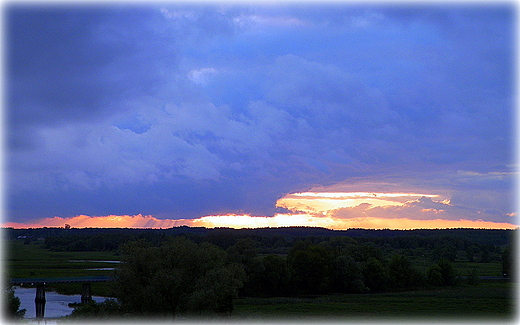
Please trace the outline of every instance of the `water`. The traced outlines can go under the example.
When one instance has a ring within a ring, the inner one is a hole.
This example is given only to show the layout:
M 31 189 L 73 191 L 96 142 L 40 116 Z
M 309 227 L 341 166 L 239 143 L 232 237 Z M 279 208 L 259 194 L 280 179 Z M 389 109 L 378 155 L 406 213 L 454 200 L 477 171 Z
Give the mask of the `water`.
M 45 291 L 46 301 L 44 318 L 54 318 L 66 316 L 72 313 L 73 309 L 68 306 L 69 303 L 77 303 L 81 302 L 81 295 L 65 295 L 59 294 L 53 291 Z M 36 316 L 35 304 L 36 288 L 28 288 L 14 287 L 15 296 L 19 298 L 21 303 L 20 309 L 26 309 L 25 319 L 34 319 Z M 106 297 L 92 296 L 93 300 L 97 302 L 101 302 L 105 301 Z
M 121 261 L 117 261 L 101 260 L 69 260 L 69 262 L 88 262 L 105 263 L 121 263 Z

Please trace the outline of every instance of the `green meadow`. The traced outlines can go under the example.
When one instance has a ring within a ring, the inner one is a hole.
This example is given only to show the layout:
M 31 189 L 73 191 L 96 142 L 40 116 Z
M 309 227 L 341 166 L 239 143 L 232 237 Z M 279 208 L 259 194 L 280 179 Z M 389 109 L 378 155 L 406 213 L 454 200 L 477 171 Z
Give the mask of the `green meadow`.
M 390 320 L 416 320 L 429 321 L 433 320 L 458 321 L 511 321 L 516 318 L 513 291 L 513 284 L 509 282 L 484 282 L 475 286 L 462 285 L 440 289 L 386 293 L 364 294 L 346 294 L 299 298 L 254 298 L 238 299 L 235 303 L 234 318 L 250 320 L 328 320 L 332 319 L 357 321 L 366 320 L 372 321 L 381 319 Z
M 236 299 L 232 319 L 250 321 L 281 321 L 286 320 L 309 321 L 331 320 L 372 321 L 380 319 L 391 320 L 445 320 L 512 321 L 515 317 L 515 283 L 503 280 L 483 280 L 477 285 L 469 285 L 461 284 L 456 286 L 414 291 L 361 294 L 335 294 L 320 296 L 253 298 L 244 298 Z M 88 270 L 94 268 L 106 268 L 115 267 L 113 263 L 101 262 L 119 260 L 116 252 L 54 252 L 41 247 L 42 242 L 34 242 L 26 244 L 19 240 L 10 240 L 5 246 L 6 250 L 4 266 L 8 277 L 17 278 L 64 277 L 110 275 L 114 271 L 104 270 Z M 454 266 L 459 275 L 465 275 L 475 269 L 479 276 L 499 276 L 501 271 L 500 262 L 479 263 L 456 261 Z M 77 284 L 55 284 L 48 287 L 64 294 L 79 294 L 82 288 Z M 93 295 L 110 296 L 110 286 L 106 283 L 92 283 Z M 419 259 L 413 262 L 420 271 L 423 262 Z M 71 262 L 74 260 L 85 260 L 81 262 Z
M 8 278 L 40 278 L 93 276 L 110 275 L 114 272 L 110 270 L 92 270 L 90 269 L 109 268 L 113 268 L 115 264 L 101 261 L 114 261 L 119 259 L 114 252 L 56 252 L 44 249 L 41 246 L 44 242 L 36 241 L 29 244 L 25 244 L 20 240 L 10 240 L 5 243 L 4 263 L 5 271 Z M 70 284 L 52 284 L 46 285 L 51 289 L 63 294 L 81 294 L 81 285 L 73 283 Z M 92 283 L 92 295 L 110 296 L 109 286 L 105 283 Z
M 474 269 L 477 276 L 483 276 L 502 277 L 502 264 L 498 261 L 488 262 L 486 263 L 472 262 L 462 259 L 458 259 L 451 263 L 459 276 L 466 276 L 470 274 Z M 431 261 L 427 261 L 426 259 L 422 258 L 411 258 L 412 265 L 418 270 L 425 273 L 431 265 Z

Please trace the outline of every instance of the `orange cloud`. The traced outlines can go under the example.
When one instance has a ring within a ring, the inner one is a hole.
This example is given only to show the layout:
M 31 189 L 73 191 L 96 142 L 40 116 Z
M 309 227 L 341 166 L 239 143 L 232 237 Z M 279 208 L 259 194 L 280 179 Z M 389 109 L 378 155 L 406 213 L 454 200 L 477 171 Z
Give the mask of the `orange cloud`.
M 80 215 L 69 218 L 56 217 L 44 219 L 31 223 L 6 223 L 4 227 L 25 228 L 50 227 L 62 227 L 66 224 L 76 228 L 94 227 L 99 228 L 168 228 L 180 226 L 193 226 L 211 228 L 219 227 L 240 228 L 257 228 L 299 226 L 320 227 L 338 230 L 353 228 L 382 229 L 429 229 L 462 228 L 517 229 L 516 225 L 512 224 L 514 213 L 509 214 L 499 222 L 492 215 L 466 208 L 453 206 L 448 199 L 432 194 L 404 193 L 346 192 L 328 192 L 310 192 L 289 194 L 277 201 L 276 206 L 288 209 L 291 213 L 279 213 L 272 216 L 253 216 L 246 214 L 209 215 L 194 219 L 158 219 L 149 215 L 126 215 L 92 216 Z M 488 218 L 497 222 L 481 220 Z
M 103 216 L 93 216 L 79 215 L 75 217 L 67 218 L 58 217 L 42 219 L 31 223 L 20 223 L 8 222 L 3 227 L 24 228 L 55 227 L 62 227 L 66 224 L 76 228 L 167 228 L 186 225 L 190 226 L 193 220 L 187 219 L 174 220 L 170 219 L 160 219 L 150 216 L 144 216 L 139 214 L 134 216 L 127 215 L 119 216 L 115 215 Z
M 506 213 L 495 210 L 481 210 L 452 204 L 449 198 L 434 194 L 422 194 L 415 192 L 347 192 L 329 191 L 324 190 L 290 194 L 283 197 L 277 201 L 276 206 L 288 209 L 294 213 L 307 213 L 317 216 L 334 218 L 336 228 L 338 223 L 346 227 L 349 223 L 341 219 L 366 220 L 370 220 L 369 225 L 374 224 L 379 227 L 379 219 L 393 219 L 397 221 L 386 221 L 390 228 L 397 224 L 410 224 L 404 220 L 443 220 L 447 225 L 452 222 L 486 220 L 492 224 L 508 224 L 514 227 L 515 213 Z M 424 223 L 415 227 L 423 228 Z M 401 226 L 409 230 L 409 226 Z
M 400 206 L 407 202 L 418 199 L 422 197 L 435 198 L 439 198 L 439 195 L 410 193 L 386 193 L 364 192 L 306 192 L 302 193 L 296 193 L 287 195 L 277 201 L 275 206 L 285 208 L 291 211 L 298 211 L 310 213 L 318 213 L 325 214 L 330 211 L 345 208 L 350 208 L 358 206 L 362 204 L 368 204 L 373 207 Z

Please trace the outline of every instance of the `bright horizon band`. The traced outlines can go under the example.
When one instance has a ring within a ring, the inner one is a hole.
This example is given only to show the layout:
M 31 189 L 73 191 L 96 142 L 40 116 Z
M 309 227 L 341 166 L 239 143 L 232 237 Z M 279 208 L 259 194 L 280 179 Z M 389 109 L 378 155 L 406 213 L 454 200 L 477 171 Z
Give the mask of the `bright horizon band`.
M 58 217 L 41 219 L 30 223 L 6 222 L 3 227 L 25 228 L 48 227 L 61 227 L 68 223 L 71 227 L 128 228 L 166 228 L 184 226 L 213 228 L 218 227 L 241 228 L 287 227 L 294 226 L 320 227 L 337 230 L 343 230 L 351 228 L 384 229 L 431 229 L 464 228 L 517 229 L 514 223 L 485 221 L 481 219 L 472 220 L 463 216 L 457 217 L 456 214 L 462 212 L 449 204 L 449 199 L 434 202 L 430 198 L 440 198 L 440 195 L 428 194 L 403 193 L 345 192 L 306 192 L 290 194 L 278 200 L 276 206 L 285 208 L 291 212 L 285 213 L 278 213 L 271 216 L 253 216 L 249 214 L 234 214 L 208 215 L 192 219 L 159 219 L 149 215 L 130 215 L 90 216 L 82 215 L 66 218 Z M 510 213 L 511 221 L 517 213 Z M 403 201 L 395 200 L 400 198 L 408 198 Z

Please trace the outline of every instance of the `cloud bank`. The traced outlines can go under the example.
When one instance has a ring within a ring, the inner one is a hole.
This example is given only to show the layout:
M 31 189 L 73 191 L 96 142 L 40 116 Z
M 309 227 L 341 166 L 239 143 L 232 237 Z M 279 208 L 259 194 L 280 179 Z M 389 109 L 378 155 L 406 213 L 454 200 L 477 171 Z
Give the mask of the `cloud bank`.
M 5 216 L 7 222 L 86 216 L 149 215 L 160 220 L 194 219 L 212 215 L 243 215 L 274 216 L 278 211 L 274 203 L 285 195 L 323 187 L 352 187 L 349 191 L 381 192 L 382 184 L 397 184 L 396 193 L 410 187 L 450 198 L 450 205 L 426 200 L 409 203 L 407 207 L 369 207 L 366 218 L 383 218 L 458 219 L 507 222 L 505 215 L 515 213 L 514 110 L 514 6 L 505 4 L 484 5 L 328 4 L 247 5 L 243 4 L 165 4 L 136 5 L 102 5 L 7 4 L 6 8 L 5 49 L 6 165 Z M 354 220 L 354 207 L 342 207 L 326 215 L 343 220 Z
M 246 214 L 209 215 L 192 219 L 158 219 L 152 216 L 135 215 L 131 216 L 97 216 L 93 217 L 82 215 L 70 218 L 47 218 L 27 223 L 8 223 L 3 226 L 19 228 L 40 227 L 62 227 L 66 224 L 81 228 L 91 227 L 112 228 L 116 227 L 133 228 L 168 228 L 182 226 L 216 228 L 214 227 L 253 228 L 303 226 L 310 226 L 341 230 L 352 228 L 386 229 L 453 228 L 517 229 L 517 225 L 513 224 L 515 213 L 502 216 L 496 215 L 496 211 L 484 212 L 461 207 L 453 206 L 448 199 L 441 201 L 433 201 L 439 195 L 408 193 L 330 192 L 306 192 L 288 195 L 277 202 L 277 206 L 287 209 L 290 213 L 277 213 L 272 216 L 253 216 Z

